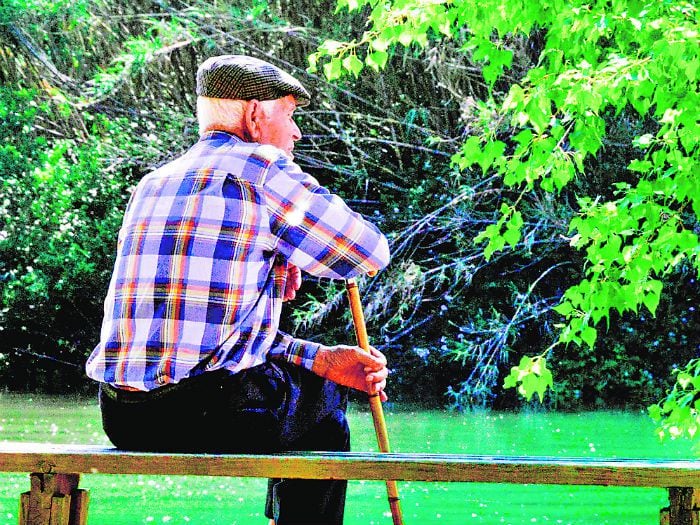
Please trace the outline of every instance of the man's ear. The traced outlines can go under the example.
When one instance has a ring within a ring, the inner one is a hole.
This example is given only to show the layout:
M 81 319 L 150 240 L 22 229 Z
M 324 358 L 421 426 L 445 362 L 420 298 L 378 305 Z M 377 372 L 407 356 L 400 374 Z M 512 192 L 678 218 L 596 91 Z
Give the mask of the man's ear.
M 244 113 L 244 122 L 245 128 L 244 132 L 246 136 L 245 139 L 254 142 L 258 141 L 260 134 L 260 118 L 261 106 L 258 100 L 252 98 L 246 105 Z

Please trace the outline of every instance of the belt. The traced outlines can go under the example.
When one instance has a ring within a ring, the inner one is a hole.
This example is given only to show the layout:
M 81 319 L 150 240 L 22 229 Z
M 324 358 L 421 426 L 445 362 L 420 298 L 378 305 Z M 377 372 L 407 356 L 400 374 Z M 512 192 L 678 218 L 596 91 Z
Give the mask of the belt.
M 110 399 L 121 402 L 139 402 L 155 400 L 179 390 L 181 390 L 191 381 L 186 379 L 180 382 L 168 384 L 149 391 L 134 390 L 123 388 L 106 383 L 100 383 L 100 389 L 103 394 Z
M 152 401 L 188 388 L 194 383 L 211 380 L 215 381 L 221 376 L 231 374 L 225 369 L 219 369 L 214 371 L 201 373 L 201 374 L 183 379 L 176 383 L 169 383 L 160 387 L 147 391 L 138 390 L 120 387 L 106 383 L 100 383 L 100 390 L 110 399 L 121 402 L 136 402 Z

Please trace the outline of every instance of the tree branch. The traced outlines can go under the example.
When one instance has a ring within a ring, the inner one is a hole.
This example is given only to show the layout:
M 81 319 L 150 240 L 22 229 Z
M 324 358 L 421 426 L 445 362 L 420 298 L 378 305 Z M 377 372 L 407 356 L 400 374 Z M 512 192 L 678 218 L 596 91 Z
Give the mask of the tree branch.
M 77 86 L 76 80 L 60 72 L 46 53 L 19 27 L 14 24 L 6 24 L 7 30 L 20 49 L 24 50 L 29 56 L 40 62 L 51 75 L 56 80 L 63 86 L 75 91 Z

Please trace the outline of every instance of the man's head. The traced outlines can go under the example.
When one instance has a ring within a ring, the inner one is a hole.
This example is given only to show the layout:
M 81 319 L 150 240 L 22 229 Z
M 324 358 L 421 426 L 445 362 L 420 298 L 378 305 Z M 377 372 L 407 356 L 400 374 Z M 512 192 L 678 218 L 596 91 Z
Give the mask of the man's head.
M 273 145 L 291 154 L 295 141 L 301 139 L 301 134 L 292 117 L 295 107 L 308 105 L 311 95 L 299 82 L 290 75 L 271 64 L 251 57 L 239 55 L 225 55 L 207 59 L 197 70 L 197 111 L 201 133 L 211 130 L 222 130 L 232 132 L 247 140 Z
M 252 57 L 241 55 L 224 55 L 209 58 L 198 67 L 196 82 L 196 95 L 205 97 L 238 100 L 275 100 L 292 94 L 295 98 L 298 107 L 302 107 L 309 104 L 311 96 L 298 80 L 270 63 Z

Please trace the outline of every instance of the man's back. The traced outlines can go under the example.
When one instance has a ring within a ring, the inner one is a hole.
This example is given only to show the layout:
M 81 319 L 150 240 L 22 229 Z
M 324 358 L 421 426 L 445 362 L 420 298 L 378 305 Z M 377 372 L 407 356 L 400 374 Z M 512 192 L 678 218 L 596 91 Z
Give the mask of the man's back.
M 102 381 L 147 391 L 185 377 L 224 366 L 234 372 L 260 364 L 273 346 L 290 344 L 278 330 L 286 268 L 280 254 L 305 268 L 330 277 L 344 277 L 366 259 L 383 266 L 389 252 L 382 247 L 383 236 L 284 156 L 276 147 L 245 142 L 225 132 L 209 132 L 183 156 L 165 165 L 140 181 L 129 203 L 119 237 L 115 269 L 106 300 L 101 342 L 88 362 L 88 374 Z

